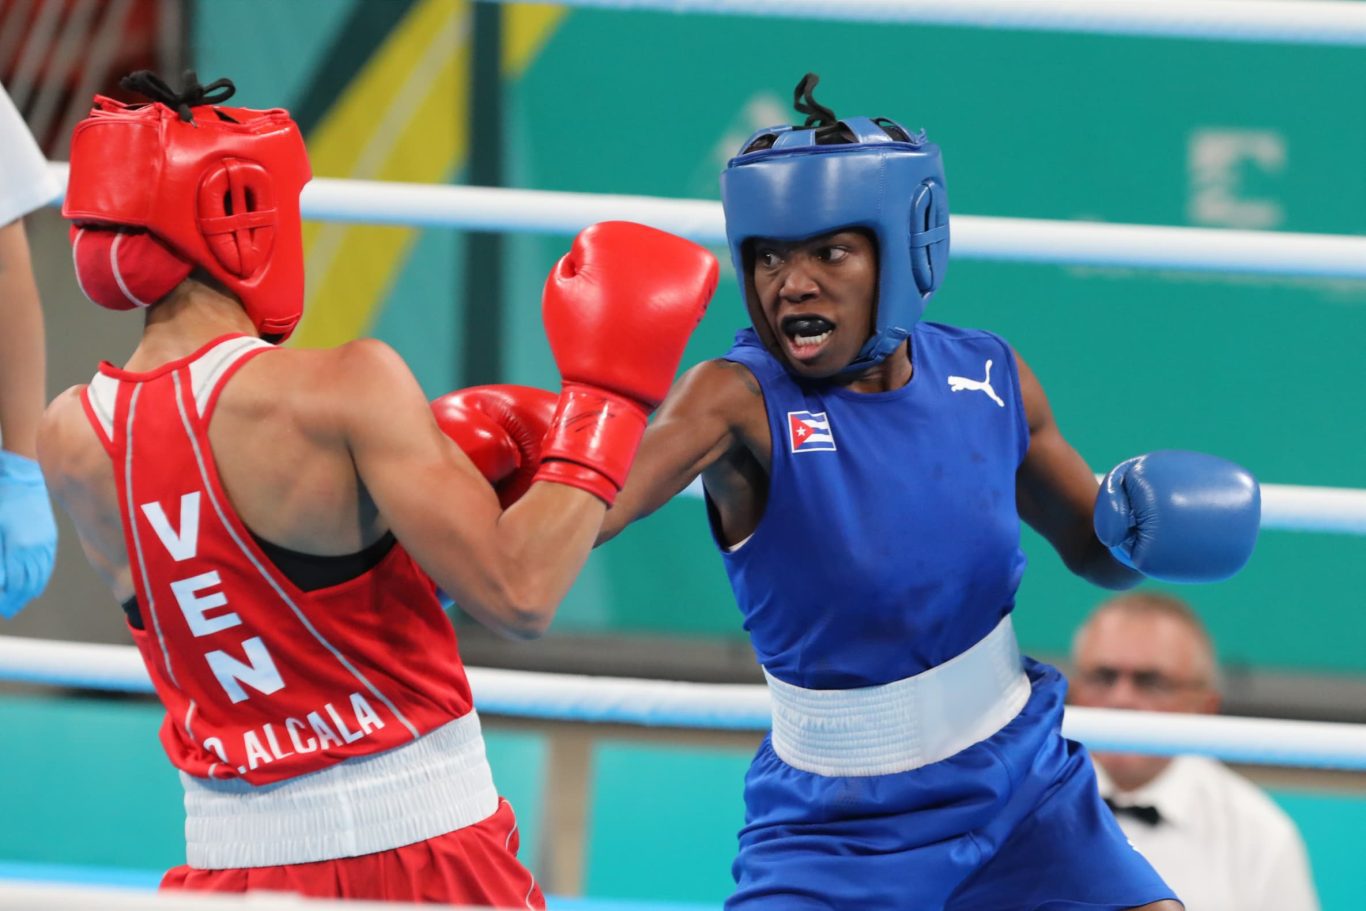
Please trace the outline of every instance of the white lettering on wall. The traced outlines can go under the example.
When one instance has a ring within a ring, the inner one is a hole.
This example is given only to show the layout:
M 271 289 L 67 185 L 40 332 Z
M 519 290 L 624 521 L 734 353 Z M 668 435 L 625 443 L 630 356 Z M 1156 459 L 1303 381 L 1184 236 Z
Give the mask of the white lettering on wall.
M 1188 201 L 1188 217 L 1195 224 L 1252 229 L 1276 228 L 1284 222 L 1285 214 L 1282 204 L 1277 200 L 1257 195 L 1258 190 L 1247 185 L 1249 177 L 1264 183 L 1267 177 L 1282 174 L 1287 164 L 1286 140 L 1280 132 L 1263 129 L 1200 128 L 1191 133 L 1188 142 L 1188 167 L 1190 187 Z

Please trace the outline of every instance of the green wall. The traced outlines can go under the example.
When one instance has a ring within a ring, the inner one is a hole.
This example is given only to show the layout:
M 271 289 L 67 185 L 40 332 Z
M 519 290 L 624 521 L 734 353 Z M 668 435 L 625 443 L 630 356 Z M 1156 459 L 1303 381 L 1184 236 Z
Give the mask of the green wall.
M 506 97 L 512 182 L 530 188 L 716 199 L 718 170 L 752 129 L 790 118 L 790 88 L 807 68 L 823 75 L 817 97 L 840 113 L 886 114 L 927 131 L 944 149 L 954 212 L 971 214 L 1346 233 L 1366 230 L 1366 54 L 1354 49 L 1267 46 L 902 26 L 814 24 L 755 18 L 573 11 Z M 928 317 L 995 330 L 1008 338 L 1041 378 L 1065 434 L 1098 472 L 1133 454 L 1161 447 L 1216 452 L 1247 465 L 1265 482 L 1365 487 L 1366 419 L 1353 391 L 1366 384 L 1366 283 L 956 261 Z M 1184 590 L 1210 624 L 1225 659 L 1239 664 L 1345 673 L 1366 671 L 1366 566 L 1359 537 L 1268 531 L 1246 572 L 1229 582 Z M 556 623 L 556 630 L 642 630 L 739 637 L 738 618 L 697 501 L 671 505 L 597 554 Z M 1073 627 L 1102 593 L 1069 576 L 1041 538 L 1027 537 L 1030 560 L 1016 617 L 1028 651 L 1065 653 Z M 541 278 L 569 239 L 520 237 L 507 266 L 511 328 L 505 342 L 509 381 L 556 384 L 535 305 Z M 744 316 L 730 275 L 689 349 L 687 363 L 721 354 Z
M 955 213 L 1358 234 L 1366 232 L 1366 55 L 1360 49 L 1166 40 L 915 26 L 842 25 L 747 17 L 569 10 L 523 73 L 508 77 L 502 99 L 506 181 L 527 188 L 716 199 L 718 171 L 752 130 L 791 118 L 790 89 L 807 69 L 823 75 L 817 97 L 840 113 L 885 114 L 926 130 L 943 147 Z M 974 262 L 956 258 L 929 317 L 998 331 L 1012 342 L 1041 378 L 1065 434 L 1097 471 L 1136 453 L 1164 447 L 1208 450 L 1246 464 L 1265 482 L 1366 488 L 1366 421 L 1354 391 L 1366 385 L 1366 282 Z M 1184 590 L 1209 623 L 1225 660 L 1239 666 L 1366 674 L 1366 566 L 1359 537 L 1268 531 L 1246 571 L 1230 582 Z M 466 268 L 461 234 L 427 230 L 413 246 L 370 331 L 400 349 L 432 396 L 458 381 L 467 307 L 504 307 L 503 380 L 555 388 L 558 381 L 539 320 L 540 284 L 569 237 L 507 237 L 503 301 L 463 301 Z M 553 627 L 561 632 L 664 632 L 730 639 L 744 635 L 698 501 L 673 503 L 595 555 Z M 201 72 L 237 77 L 243 103 L 300 105 L 315 121 L 351 72 L 333 58 L 369 45 L 340 31 L 366 19 L 361 1 L 202 0 L 196 6 L 193 44 Z M 1070 577 L 1040 538 L 1026 535 L 1030 561 L 1016 619 L 1027 651 L 1065 653 L 1072 629 L 1102 593 Z M 729 274 L 685 357 L 685 365 L 721 354 L 744 317 Z M 224 40 L 250 23 L 268 23 L 262 40 Z M 379 18 L 394 22 L 412 2 L 394 0 Z
M 0 747 L 0 819 L 23 824 L 0 826 L 0 863 L 57 864 L 129 870 L 159 870 L 184 863 L 183 793 L 176 773 L 159 747 L 158 732 L 164 710 L 148 700 L 0 696 L 0 730 L 7 731 Z M 540 835 L 540 811 L 545 752 L 542 737 L 499 731 L 486 736 L 489 758 L 496 770 L 499 789 L 514 805 L 526 860 L 533 857 Z

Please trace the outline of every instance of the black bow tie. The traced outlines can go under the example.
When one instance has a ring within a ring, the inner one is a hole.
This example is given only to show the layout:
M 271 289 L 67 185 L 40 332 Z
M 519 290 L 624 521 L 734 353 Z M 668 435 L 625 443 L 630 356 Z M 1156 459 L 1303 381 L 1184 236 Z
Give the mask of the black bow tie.
M 1156 826 L 1163 818 L 1156 807 L 1140 805 L 1117 805 L 1109 798 L 1104 798 L 1104 802 L 1116 816 L 1129 816 L 1141 821 L 1150 826 Z

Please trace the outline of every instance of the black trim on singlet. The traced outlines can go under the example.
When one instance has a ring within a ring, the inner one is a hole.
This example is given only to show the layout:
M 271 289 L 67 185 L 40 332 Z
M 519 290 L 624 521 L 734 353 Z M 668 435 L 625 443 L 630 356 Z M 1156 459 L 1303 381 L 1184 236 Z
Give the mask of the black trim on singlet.
M 140 609 L 136 596 L 133 596 L 121 603 L 121 608 L 125 612 L 129 626 L 134 629 L 141 631 L 144 627 Z
M 380 539 L 360 551 L 342 555 L 321 555 L 307 554 L 283 547 L 252 533 L 253 539 L 276 568 L 301 591 L 310 592 L 344 583 L 360 576 L 377 566 L 387 555 L 397 542 L 392 532 L 386 532 Z M 144 629 L 140 608 L 135 595 L 121 604 L 130 626 L 138 631 Z
M 360 551 L 342 555 L 317 555 L 304 553 L 283 547 L 267 540 L 252 532 L 252 537 L 266 556 L 287 579 L 302 591 L 309 592 L 344 583 L 367 572 L 380 563 L 397 542 L 392 532 L 387 532 L 378 540 Z

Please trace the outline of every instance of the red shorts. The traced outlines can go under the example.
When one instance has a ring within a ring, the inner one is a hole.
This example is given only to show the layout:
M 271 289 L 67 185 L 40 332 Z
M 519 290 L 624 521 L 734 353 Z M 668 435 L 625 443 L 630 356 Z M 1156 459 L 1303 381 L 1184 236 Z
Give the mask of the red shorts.
M 512 807 L 502 798 L 494 814 L 474 825 L 421 842 L 369 855 L 290 865 L 201 871 L 181 864 L 164 875 L 160 888 L 233 893 L 267 890 L 298 893 L 307 897 L 474 905 L 521 909 L 546 909 L 544 897 L 529 871 L 516 859 L 519 837 Z

